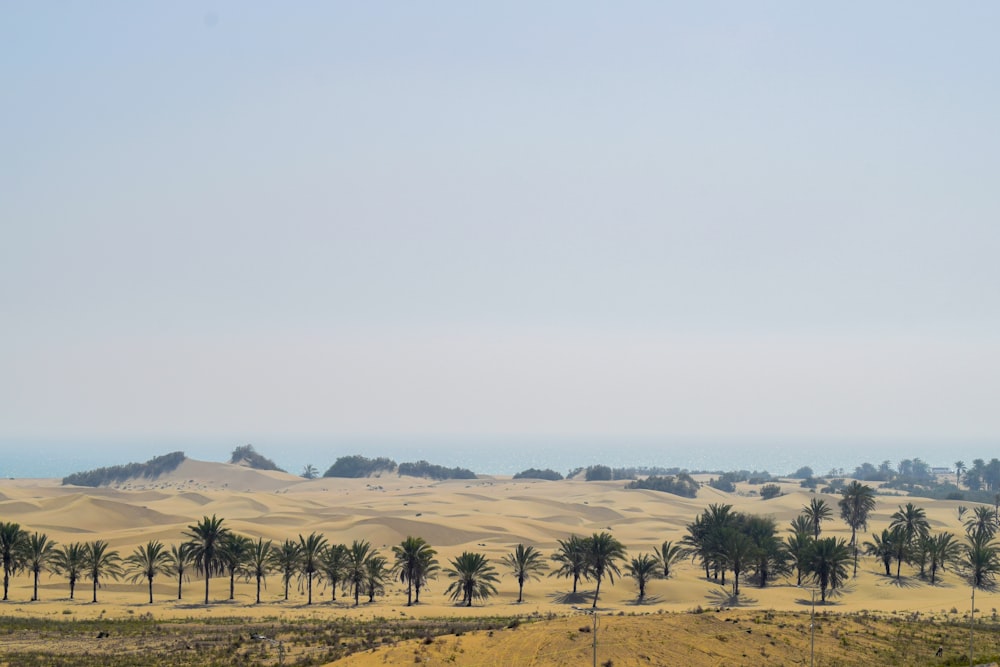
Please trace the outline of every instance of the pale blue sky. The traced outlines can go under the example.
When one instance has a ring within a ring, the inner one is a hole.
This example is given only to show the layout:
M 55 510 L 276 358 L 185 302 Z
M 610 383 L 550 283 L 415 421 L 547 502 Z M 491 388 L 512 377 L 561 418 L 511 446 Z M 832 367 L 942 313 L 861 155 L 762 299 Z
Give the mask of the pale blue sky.
M 255 3 L 7 2 L 0 7 L 0 437 L 116 437 L 526 434 L 767 437 L 994 438 L 1000 435 L 1000 96 L 1000 6 L 996 3 L 574 2 L 378 2 Z

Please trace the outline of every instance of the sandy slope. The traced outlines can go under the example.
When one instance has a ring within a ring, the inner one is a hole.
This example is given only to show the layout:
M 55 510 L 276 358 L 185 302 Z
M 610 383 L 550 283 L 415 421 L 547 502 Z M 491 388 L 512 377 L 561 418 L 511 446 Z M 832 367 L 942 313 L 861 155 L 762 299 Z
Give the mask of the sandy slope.
M 186 527 L 208 514 L 224 517 L 227 526 L 254 537 L 281 540 L 316 531 L 339 543 L 365 538 L 384 553 L 408 535 L 420 535 L 439 550 L 442 565 L 465 550 L 480 550 L 496 562 L 519 542 L 530 543 L 551 554 L 561 537 L 609 530 L 635 554 L 649 550 L 666 539 L 681 540 L 685 524 L 711 502 L 732 503 L 737 510 L 775 516 L 782 530 L 812 496 L 793 483 L 781 484 L 788 494 L 767 502 L 751 495 L 725 494 L 706 487 L 695 500 L 649 491 L 625 491 L 622 483 L 518 481 L 502 478 L 440 482 L 392 476 L 358 480 L 322 479 L 307 481 L 288 474 L 256 471 L 233 465 L 187 461 L 171 474 L 155 480 L 137 480 L 116 488 L 63 487 L 53 480 L 0 480 L 0 521 L 16 521 L 28 530 L 39 530 L 62 543 L 101 538 L 125 555 L 149 539 L 178 543 Z M 176 581 L 157 582 L 155 615 L 173 616 L 238 614 L 248 616 L 333 614 L 446 616 L 471 612 L 453 606 L 443 595 L 448 580 L 442 575 L 422 597 L 421 607 L 406 609 L 403 587 L 395 583 L 374 604 L 351 608 L 338 599 L 336 607 L 329 603 L 330 590 L 320 583 L 314 593 L 324 601 L 308 609 L 294 583 L 290 602 L 281 602 L 282 588 L 277 576 L 270 579 L 261 606 L 253 605 L 253 585 L 239 582 L 235 602 L 228 602 L 228 582 L 212 580 L 212 598 L 220 604 L 205 608 L 195 604 L 203 594 L 202 581 L 186 583 L 184 601 L 175 601 Z M 880 576 L 877 562 L 863 558 L 857 577 L 833 603 L 836 610 L 906 610 L 934 613 L 969 607 L 969 590 L 954 573 L 946 573 L 935 587 L 921 580 L 905 565 L 901 582 Z M 68 601 L 68 587 L 63 577 L 42 575 L 41 602 L 30 603 L 30 578 L 22 573 L 12 581 L 11 601 L 0 605 L 0 613 L 69 614 L 78 617 L 145 612 L 142 584 L 113 583 L 99 591 L 100 605 L 90 605 L 89 582 L 81 582 L 75 602 Z M 684 562 L 671 580 L 651 583 L 647 604 L 636 606 L 634 585 L 627 579 L 603 586 L 600 607 L 610 612 L 686 611 L 699 606 L 731 605 L 727 589 L 705 580 L 696 566 Z M 498 596 L 471 613 L 499 614 L 565 613 L 575 604 L 588 604 L 592 584 L 583 584 L 580 597 L 568 596 L 568 581 L 549 577 L 526 585 L 524 604 L 516 604 L 516 580 L 504 575 Z M 749 608 L 803 610 L 810 594 L 787 581 L 761 589 L 745 584 L 739 604 Z M 954 502 L 915 500 L 927 510 L 934 530 L 961 531 Z M 882 530 L 902 499 L 881 496 L 869 529 Z M 824 526 L 824 534 L 849 537 L 850 532 L 837 518 Z M 976 606 L 986 611 L 999 606 L 995 594 L 979 594 Z M 826 501 L 836 508 L 837 496 L 827 496 Z

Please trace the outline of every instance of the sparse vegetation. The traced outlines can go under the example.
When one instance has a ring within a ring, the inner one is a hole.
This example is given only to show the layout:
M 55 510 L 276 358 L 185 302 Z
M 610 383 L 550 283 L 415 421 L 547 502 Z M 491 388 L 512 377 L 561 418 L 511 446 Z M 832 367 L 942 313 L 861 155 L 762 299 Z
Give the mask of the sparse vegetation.
M 229 462 L 233 464 L 242 464 L 257 470 L 263 470 L 284 471 L 275 464 L 272 460 L 265 457 L 258 453 L 251 444 L 236 447 L 233 451 Z
M 174 470 L 186 459 L 183 452 L 177 451 L 164 455 L 155 457 L 144 463 L 134 463 L 98 468 L 93 470 L 71 474 L 62 480 L 62 485 L 70 485 L 96 487 L 123 482 L 130 479 L 139 478 L 154 479 L 161 475 Z

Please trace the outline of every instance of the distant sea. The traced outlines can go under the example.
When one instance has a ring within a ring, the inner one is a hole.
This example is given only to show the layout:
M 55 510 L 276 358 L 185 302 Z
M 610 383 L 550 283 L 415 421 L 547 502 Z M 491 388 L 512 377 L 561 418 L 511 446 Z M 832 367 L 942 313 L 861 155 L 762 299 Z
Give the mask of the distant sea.
M 1000 440 L 842 440 L 815 438 L 762 439 L 653 437 L 510 437 L 490 436 L 459 438 L 396 437 L 262 438 L 239 436 L 228 438 L 148 438 L 104 440 L 96 439 L 21 439 L 0 437 L 0 478 L 60 478 L 69 474 L 98 467 L 145 461 L 152 457 L 181 449 L 191 459 L 226 462 L 235 446 L 248 444 L 289 472 L 299 474 L 306 465 L 313 465 L 321 474 L 341 455 L 387 456 L 399 462 L 423 460 L 450 467 L 464 467 L 481 474 L 510 475 L 528 468 L 550 468 L 565 474 L 572 469 L 600 463 L 614 467 L 675 467 L 691 471 L 746 470 L 788 474 L 808 464 L 818 476 L 837 469 L 849 473 L 863 462 L 878 464 L 888 459 L 894 467 L 901 459 L 919 458 L 932 466 L 952 468 L 955 461 L 1000 457 Z

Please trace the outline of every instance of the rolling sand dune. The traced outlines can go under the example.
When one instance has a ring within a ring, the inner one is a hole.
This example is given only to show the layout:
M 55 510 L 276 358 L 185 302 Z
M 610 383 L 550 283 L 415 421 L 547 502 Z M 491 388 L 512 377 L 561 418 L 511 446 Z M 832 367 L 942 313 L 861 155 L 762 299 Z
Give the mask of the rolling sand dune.
M 500 566 L 500 559 L 519 542 L 532 544 L 549 556 L 566 536 L 608 530 L 627 546 L 630 556 L 650 551 L 665 540 L 682 540 L 685 525 L 711 503 L 732 503 L 734 510 L 774 516 L 784 536 L 788 523 L 814 495 L 789 482 L 780 484 L 786 495 L 765 502 L 746 485 L 732 495 L 704 487 L 695 500 L 649 491 L 624 489 L 622 482 L 526 481 L 497 478 L 440 482 L 390 476 L 367 479 L 301 479 L 287 474 L 256 471 L 233 465 L 188 461 L 170 475 L 97 489 L 61 486 L 54 480 L 0 480 L 0 521 L 16 521 L 29 531 L 40 530 L 59 542 L 106 539 L 124 556 L 150 539 L 179 544 L 187 527 L 207 515 L 216 514 L 239 533 L 278 541 L 320 531 L 333 543 L 365 539 L 391 559 L 391 547 L 409 535 L 421 536 L 437 549 L 442 567 L 465 550 L 484 552 L 502 575 L 497 596 L 470 609 L 457 607 L 443 594 L 450 580 L 442 573 L 421 596 L 421 606 L 405 608 L 405 589 L 396 581 L 372 604 L 330 606 L 327 587 L 321 584 L 325 602 L 307 608 L 295 581 L 287 604 L 277 574 L 271 577 L 261 605 L 253 605 L 254 587 L 238 581 L 235 601 L 222 607 L 197 605 L 204 583 L 195 578 L 184 586 L 185 600 L 175 601 L 176 581 L 157 580 L 154 614 L 176 618 L 197 614 L 234 614 L 252 616 L 311 614 L 452 616 L 573 613 L 573 606 L 590 604 L 594 583 L 582 581 L 579 594 L 573 597 L 567 580 L 548 577 L 526 583 L 524 604 L 516 604 L 517 584 Z M 730 599 L 730 588 L 708 580 L 694 563 L 682 562 L 669 580 L 652 581 L 645 604 L 637 605 L 635 585 L 627 577 L 603 584 L 599 606 L 607 613 L 659 613 L 723 607 L 801 611 L 809 607 L 810 593 L 788 577 L 761 589 L 745 580 L 739 600 Z M 933 587 L 906 564 L 900 581 L 883 576 L 879 562 L 862 557 L 857 576 L 826 607 L 836 611 L 881 610 L 940 614 L 969 607 L 969 590 L 962 579 L 948 570 Z M 76 618 L 93 617 L 105 609 L 112 617 L 143 606 L 145 590 L 141 584 L 112 583 L 99 590 L 100 605 L 89 605 L 89 582 L 81 582 L 77 600 L 70 602 L 64 577 L 42 575 L 42 602 L 29 603 L 31 578 L 21 573 L 12 580 L 11 602 L 0 604 L 0 613 L 69 614 Z M 915 500 L 927 513 L 935 529 L 962 533 L 954 501 Z M 881 532 L 904 497 L 880 496 L 868 529 Z M 851 532 L 838 517 L 823 524 L 823 534 L 849 538 Z M 228 580 L 211 582 L 211 598 L 223 603 L 228 596 Z M 979 593 L 976 605 L 985 610 L 1000 606 L 996 593 Z M 822 496 L 835 510 L 839 496 Z

